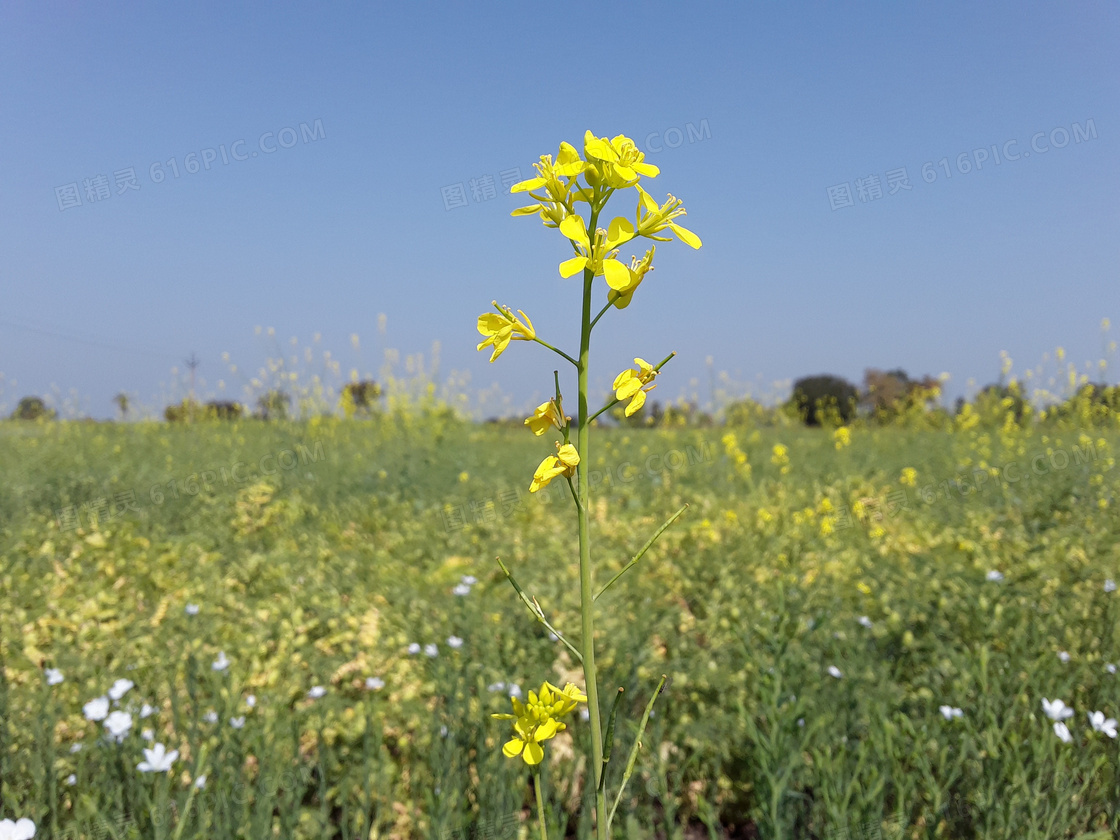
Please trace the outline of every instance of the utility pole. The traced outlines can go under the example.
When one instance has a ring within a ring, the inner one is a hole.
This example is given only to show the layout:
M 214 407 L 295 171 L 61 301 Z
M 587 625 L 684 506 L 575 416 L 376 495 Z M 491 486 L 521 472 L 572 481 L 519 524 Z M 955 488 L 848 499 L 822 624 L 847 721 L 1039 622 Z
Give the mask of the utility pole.
M 191 356 L 184 362 L 190 371 L 190 400 L 192 404 L 195 402 L 195 372 L 201 363 L 192 351 Z

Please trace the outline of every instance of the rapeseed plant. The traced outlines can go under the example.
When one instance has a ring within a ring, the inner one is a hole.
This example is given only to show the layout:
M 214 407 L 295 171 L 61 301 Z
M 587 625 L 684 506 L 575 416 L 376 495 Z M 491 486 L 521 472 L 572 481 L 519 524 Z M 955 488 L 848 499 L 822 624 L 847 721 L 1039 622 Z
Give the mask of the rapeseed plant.
M 513 340 L 532 341 L 550 349 L 577 369 L 577 421 L 563 414 L 559 375 L 555 373 L 555 398 L 539 406 L 524 422 L 537 437 L 554 428 L 564 438 L 536 469 L 529 490 L 533 494 L 562 477 L 571 490 L 578 526 L 582 649 L 578 649 L 547 621 L 538 603 L 523 592 L 503 563 L 502 568 L 527 608 L 583 663 L 586 695 L 570 682 L 562 691 L 544 681 L 539 692 L 530 691 L 527 705 L 513 698 L 514 714 L 495 717 L 514 720 L 515 736 L 502 747 L 506 757 L 520 757 L 533 769 L 541 837 L 548 836 L 537 768 L 545 758 L 543 744 L 567 726 L 559 719 L 586 702 L 591 729 L 591 763 L 595 793 L 595 829 L 598 840 L 609 837 L 610 823 L 633 768 L 647 719 L 666 680 L 664 676 L 647 707 L 611 813 L 607 814 L 605 773 L 611 752 L 618 695 L 604 733 L 597 680 L 594 639 L 595 614 L 589 519 L 591 505 L 588 466 L 591 421 L 620 402 L 626 402 L 625 417 L 641 410 L 654 379 L 673 354 L 655 366 L 635 356 L 636 368 L 622 371 L 613 381 L 614 398 L 593 414 L 588 405 L 591 332 L 609 309 L 625 310 L 652 267 L 655 245 L 627 264 L 617 259 L 620 247 L 640 237 L 662 242 L 677 238 L 694 248 L 702 247 L 700 239 L 676 221 L 686 213 L 681 201 L 670 194 L 660 206 L 639 184 L 642 177 L 653 178 L 660 173 L 628 137 L 600 138 L 586 131 L 582 156 L 572 144 L 561 143 L 555 162 L 551 155 L 542 156 L 535 166 L 537 177 L 512 185 L 511 193 L 527 192 L 537 203 L 514 210 L 513 216 L 537 214 L 546 227 L 557 229 L 569 242 L 575 255 L 559 263 L 558 272 L 564 279 L 582 274 L 580 351 L 570 355 L 540 338 L 526 313 L 493 303 L 497 312 L 480 315 L 476 327 L 484 339 L 476 349 L 492 348 L 491 363 L 497 360 Z M 634 220 L 615 216 L 605 228 L 599 226 L 600 217 L 614 192 L 635 187 L 639 195 Z M 657 538 L 683 511 L 683 507 L 656 533 L 607 587 L 639 560 Z M 596 277 L 605 278 L 606 301 L 593 316 Z M 576 210 L 579 203 L 588 205 L 586 218 Z

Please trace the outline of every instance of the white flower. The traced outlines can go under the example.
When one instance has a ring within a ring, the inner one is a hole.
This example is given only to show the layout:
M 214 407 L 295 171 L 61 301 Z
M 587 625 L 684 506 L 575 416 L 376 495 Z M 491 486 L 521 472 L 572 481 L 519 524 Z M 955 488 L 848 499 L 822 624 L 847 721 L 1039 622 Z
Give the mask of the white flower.
M 411 656 L 419 653 L 422 647 L 417 643 L 411 643 L 408 647 L 408 652 Z
M 64 681 L 64 677 L 61 671 L 57 669 L 48 668 L 45 672 L 48 685 L 53 686 L 61 683 Z
M 154 740 L 154 732 L 151 728 L 142 730 L 141 736 L 143 739 L 150 742 Z
M 323 697 L 327 693 L 326 689 L 321 686 L 313 686 L 308 692 L 307 696 L 312 699 L 317 699 Z
M 108 696 L 115 701 L 119 700 L 135 685 L 132 681 L 125 679 L 118 679 L 108 691 Z
M 506 683 L 499 681 L 488 686 L 488 690 L 492 692 L 496 692 L 504 690 L 506 687 Z
M 101 721 L 105 719 L 109 712 L 109 701 L 108 697 L 100 697 L 86 703 L 83 707 L 83 712 L 88 721 Z
M 1117 670 L 1117 666 L 1111 663 L 1106 663 L 1105 667 L 1107 671 L 1111 674 L 1116 674 Z
M 1106 593 L 1110 593 L 1116 590 L 1117 586 L 1113 579 L 1106 579 L 1104 586 L 1104 590 Z
M 117 743 L 121 743 L 131 728 L 133 723 L 132 716 L 126 712 L 113 711 L 103 723 Z
M 1066 724 L 1059 722 L 1055 722 L 1053 726 L 1055 734 L 1065 743 L 1069 743 L 1072 739 L 1071 735 Z
M 440 731 L 441 737 L 447 737 L 449 731 L 447 725 L 442 725 Z
M 204 714 L 203 719 L 205 722 L 213 724 L 218 722 L 219 718 L 216 712 L 211 710 Z
M 992 582 L 1000 582 L 1004 580 L 1004 575 L 997 570 L 992 570 L 987 573 L 986 577 L 987 581 Z
M 185 608 L 186 614 L 192 616 L 197 615 L 199 611 L 199 606 L 196 604 L 188 603 Z
M 36 830 L 35 824 L 30 819 L 22 818 L 14 822 L 9 819 L 0 820 L 0 840 L 30 840 L 35 836 Z
M 68 751 L 72 754 L 75 754 L 81 751 L 83 745 L 80 743 L 73 743 Z
M 168 753 L 162 743 L 157 742 L 152 748 L 143 750 L 146 760 L 137 764 L 137 769 L 143 772 L 166 772 L 170 770 L 172 764 L 179 756 L 178 750 L 173 750 Z
M 520 686 L 516 684 L 511 684 L 508 686 L 508 690 L 511 697 L 515 697 L 519 699 L 523 699 L 523 694 L 522 690 Z
M 1065 651 L 1061 651 L 1057 654 L 1062 663 L 1068 663 L 1071 657 L 1069 653 Z
M 452 591 L 454 595 L 461 597 L 469 595 L 471 591 L 471 587 L 463 582 L 455 586 Z
M 453 635 L 447 638 L 447 644 L 454 649 L 460 648 L 463 644 L 464 640 L 457 636 Z
M 67 785 L 72 786 L 76 785 L 77 781 L 77 778 L 75 774 L 70 774 L 66 780 Z
M 365 683 L 365 687 L 369 690 L 379 690 L 383 688 L 385 684 L 383 680 L 378 677 L 368 677 Z
M 803 727 L 805 724 L 804 718 L 799 718 L 797 722 L 797 723 L 799 727 Z
M 873 622 L 866 616 L 862 616 L 858 618 L 858 623 L 862 626 L 869 629 L 873 626 Z
M 205 788 L 207 778 L 207 774 L 202 774 L 195 779 L 193 783 L 193 787 L 197 789 L 201 789 Z
M 580 708 L 580 716 L 584 721 L 588 721 L 590 717 L 589 710 L 586 708 Z
M 1044 711 L 1048 717 L 1055 721 L 1061 721 L 1069 718 L 1074 714 L 1073 710 L 1065 705 L 1063 701 L 1059 699 L 1052 701 L 1042 698 L 1042 704 Z
M 246 719 L 245 716 L 240 716 L 238 717 L 231 718 L 229 722 L 232 727 L 236 729 L 240 729 L 243 728 Z
M 438 647 L 435 643 L 431 643 L 424 646 L 424 652 L 428 657 L 434 658 L 439 655 Z
M 140 718 L 143 719 L 148 717 L 155 713 L 158 710 L 146 703 L 143 703 L 141 709 L 139 713 Z
M 1114 739 L 1117 737 L 1117 721 L 1110 718 L 1106 720 L 1103 712 L 1095 711 L 1088 714 L 1091 725 L 1094 731 L 1101 732 Z
M 839 679 L 843 676 L 842 672 L 835 666 L 828 666 L 828 673 L 833 677 Z
M 254 694 L 249 694 L 246 699 L 246 705 L 250 708 L 254 708 L 256 704 L 257 700 Z
M 227 669 L 230 663 L 225 654 L 224 651 L 220 651 L 218 659 L 212 663 L 212 670 L 217 671 L 223 671 Z
M 475 576 L 471 575 L 464 575 L 461 579 L 462 584 L 468 586 L 472 586 L 477 584 L 478 580 Z
M 962 717 L 963 713 L 962 709 L 952 707 L 948 705 L 941 705 L 939 709 L 941 713 L 945 718 L 947 720 L 951 720 L 955 717 Z

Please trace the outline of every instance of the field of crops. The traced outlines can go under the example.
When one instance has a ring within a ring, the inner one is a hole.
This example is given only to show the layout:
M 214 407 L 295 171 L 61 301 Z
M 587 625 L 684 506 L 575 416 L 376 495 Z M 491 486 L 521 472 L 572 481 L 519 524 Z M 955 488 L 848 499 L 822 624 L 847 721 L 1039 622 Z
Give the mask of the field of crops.
M 471 424 L 431 411 L 349 420 L 105 424 L 66 422 L 0 423 L 0 677 L 0 812 L 30 818 L 42 837 L 191 838 L 528 838 L 533 799 L 524 764 L 501 755 L 508 726 L 490 717 L 543 681 L 582 683 L 578 664 L 523 605 L 494 559 L 499 556 L 559 630 L 579 640 L 578 554 L 569 491 L 559 481 L 537 495 L 527 493 L 541 444 L 523 428 Z M 608 698 L 621 686 L 627 722 L 638 718 L 662 674 L 671 679 L 652 716 L 614 831 L 618 838 L 1067 838 L 1120 835 L 1119 678 L 1120 479 L 1117 424 L 982 422 L 966 412 L 939 429 L 912 425 L 809 429 L 794 425 L 595 430 L 589 468 L 596 580 L 608 581 L 672 512 L 690 506 L 641 561 L 597 602 L 600 684 Z M 543 784 L 552 837 L 589 837 L 588 723 L 576 715 L 550 745 Z M 636 730 L 620 722 L 609 778 L 616 784 Z

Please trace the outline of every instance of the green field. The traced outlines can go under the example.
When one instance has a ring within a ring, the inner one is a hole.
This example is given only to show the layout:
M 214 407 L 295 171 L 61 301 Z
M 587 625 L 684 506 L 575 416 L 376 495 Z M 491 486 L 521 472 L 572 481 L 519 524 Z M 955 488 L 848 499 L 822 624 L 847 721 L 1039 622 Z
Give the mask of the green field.
M 499 556 L 565 635 L 579 639 L 578 548 L 567 488 L 557 481 L 538 497 L 527 492 L 543 443 L 523 429 L 464 423 L 439 413 L 338 420 L 178 424 L 0 423 L 0 658 L 0 812 L 34 819 L 40 837 L 293 838 L 532 836 L 531 791 L 523 762 L 502 757 L 509 687 L 582 681 L 565 648 L 525 608 L 494 560 Z M 1105 581 L 1120 578 L 1118 426 L 975 424 L 966 415 L 944 428 L 852 426 L 848 446 L 831 431 L 791 426 L 594 430 L 590 460 L 596 581 L 606 582 L 672 512 L 690 506 L 647 555 L 598 602 L 600 687 L 608 698 L 621 685 L 627 722 L 637 719 L 662 673 L 672 680 L 652 719 L 614 831 L 619 838 L 1066 838 L 1120 835 L 1118 741 L 1090 725 L 1089 712 L 1120 718 L 1119 595 Z M 546 795 L 554 837 L 588 837 L 587 723 L 577 717 L 547 748 Z M 82 709 L 124 678 L 134 683 L 111 709 L 132 716 L 119 741 Z M 170 773 L 144 773 L 145 733 L 179 754 Z M 636 729 L 621 725 L 609 779 L 616 786 Z M 1067 744 L 1043 709 L 1043 698 L 1071 706 Z M 49 686 L 45 668 L 60 670 L 64 681 Z

